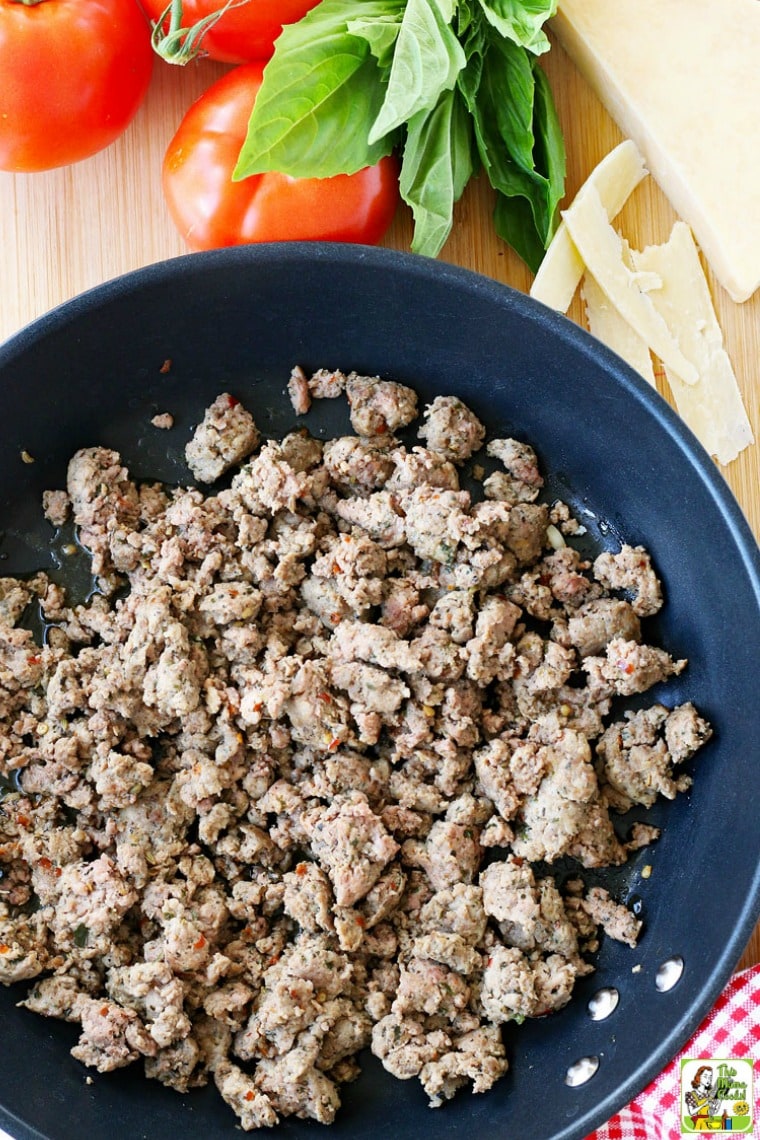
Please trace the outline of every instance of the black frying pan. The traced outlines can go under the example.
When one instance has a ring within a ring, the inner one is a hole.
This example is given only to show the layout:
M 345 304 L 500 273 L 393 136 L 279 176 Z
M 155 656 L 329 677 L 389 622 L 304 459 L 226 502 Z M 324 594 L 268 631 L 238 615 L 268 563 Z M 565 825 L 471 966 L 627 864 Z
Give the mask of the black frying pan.
M 182 452 L 193 426 L 215 394 L 228 389 L 244 399 L 265 434 L 280 435 L 296 422 L 283 390 L 292 365 L 354 369 L 410 383 L 425 402 L 437 393 L 457 393 L 485 420 L 491 434 L 512 433 L 535 444 L 549 479 L 549 493 L 564 496 L 582 515 L 592 547 L 642 542 L 652 552 L 669 600 L 655 627 L 655 638 L 691 665 L 662 692 L 668 704 L 691 699 L 715 726 L 715 738 L 697 755 L 692 793 L 634 816 L 665 826 L 662 839 L 623 869 L 599 876 L 619 898 L 638 901 L 646 925 L 637 950 L 604 941 L 594 974 L 583 980 L 566 1010 L 507 1033 L 511 1072 L 492 1092 L 475 1098 L 465 1092 L 445 1108 L 430 1110 L 416 1082 L 395 1082 L 369 1057 L 361 1080 L 344 1090 L 344 1107 L 331 1131 L 337 1137 L 402 1140 L 419 1136 L 580 1140 L 649 1082 L 685 1042 L 724 986 L 760 913 L 760 838 L 754 798 L 760 751 L 760 555 L 750 531 L 714 465 L 668 407 L 618 359 L 570 322 L 491 280 L 426 259 L 360 247 L 294 244 L 243 248 L 181 258 L 118 279 L 56 310 L 0 348 L 1 393 L 0 510 L 2 573 L 54 569 L 59 560 L 38 504 L 43 489 L 63 485 L 67 458 L 77 447 L 99 443 L 119 448 L 134 476 L 187 482 Z M 0 1065 L 0 1123 L 19 1140 L 130 1140 L 180 1134 L 188 1140 L 216 1140 L 233 1134 L 235 1119 L 212 1088 L 182 1097 L 128 1070 L 104 1077 L 90 1073 L 67 1055 L 76 1030 L 16 1009 L 22 988 L 0 992 L 3 1050 Z M 324 435 L 347 429 L 336 403 L 324 401 L 311 422 Z M 605 986 L 617 989 L 620 1003 L 608 1018 L 594 1021 L 586 1007 Z M 683 959 L 683 977 L 665 993 L 654 984 L 661 966 L 675 956 Z M 567 1084 L 567 1070 L 587 1056 L 599 1062 L 595 1076 L 576 1087 Z M 278 1130 L 284 1138 L 324 1135 L 323 1127 L 289 1119 Z M 169 434 L 149 427 L 152 414 L 172 411 L 176 426 Z

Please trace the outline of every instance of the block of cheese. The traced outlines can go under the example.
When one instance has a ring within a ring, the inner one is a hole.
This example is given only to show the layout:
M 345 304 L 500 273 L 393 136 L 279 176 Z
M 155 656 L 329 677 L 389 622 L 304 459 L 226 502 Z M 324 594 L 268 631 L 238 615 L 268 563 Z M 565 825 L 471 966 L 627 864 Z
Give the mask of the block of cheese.
M 561 0 L 551 28 L 626 136 L 636 142 L 649 169 L 681 218 L 688 222 L 715 275 L 735 301 L 745 301 L 760 285 L 760 0 Z
M 583 275 L 584 265 L 568 233 L 566 223 L 561 220 L 530 289 L 530 296 L 561 312 L 567 312 Z M 641 154 L 632 140 L 625 140 L 612 150 L 595 166 L 584 185 L 594 185 L 611 221 L 621 210 L 631 193 L 647 174 Z
M 699 374 L 698 384 L 686 384 L 674 370 L 666 365 L 666 375 L 680 415 L 701 441 L 708 452 L 724 465 L 732 461 L 744 448 L 753 442 L 753 434 L 734 372 L 724 347 L 722 335 L 694 240 L 687 225 L 677 221 L 666 244 L 630 251 L 634 264 L 646 272 L 656 273 L 663 285 L 650 293 L 650 299 L 671 330 L 676 332 L 684 355 L 693 363 Z

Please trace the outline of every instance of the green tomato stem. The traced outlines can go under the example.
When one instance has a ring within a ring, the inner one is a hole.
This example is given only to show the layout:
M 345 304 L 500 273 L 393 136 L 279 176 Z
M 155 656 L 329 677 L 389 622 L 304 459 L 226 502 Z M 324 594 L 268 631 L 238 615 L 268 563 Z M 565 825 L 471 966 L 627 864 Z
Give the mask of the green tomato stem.
M 154 51 L 167 62 L 183 66 L 192 60 L 203 55 L 202 40 L 205 35 L 229 9 L 248 2 L 248 0 L 226 0 L 220 8 L 189 27 L 182 27 L 183 8 L 182 0 L 172 0 L 153 24 L 151 41 Z M 167 18 L 170 20 L 168 28 L 164 33 L 163 26 Z M 20 2 L 38 3 L 42 0 L 20 0 Z

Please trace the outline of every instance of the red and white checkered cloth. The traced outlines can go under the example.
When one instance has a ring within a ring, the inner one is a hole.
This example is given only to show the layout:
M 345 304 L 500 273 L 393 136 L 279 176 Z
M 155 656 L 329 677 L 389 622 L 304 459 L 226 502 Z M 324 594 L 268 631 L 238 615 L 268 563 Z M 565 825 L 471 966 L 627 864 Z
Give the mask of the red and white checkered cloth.
M 760 1062 L 760 964 L 734 975 L 709 1014 L 683 1049 L 654 1081 L 625 1108 L 602 1127 L 591 1133 L 585 1140 L 681 1140 L 680 1113 L 679 1062 L 682 1057 L 754 1058 Z M 760 1133 L 756 1120 L 756 1130 Z

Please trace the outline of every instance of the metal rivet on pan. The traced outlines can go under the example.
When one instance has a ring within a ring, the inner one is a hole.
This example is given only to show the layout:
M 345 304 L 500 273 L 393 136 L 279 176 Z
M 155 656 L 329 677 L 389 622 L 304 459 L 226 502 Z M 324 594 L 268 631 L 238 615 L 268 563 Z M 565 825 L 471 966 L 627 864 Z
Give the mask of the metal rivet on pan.
M 592 997 L 588 1003 L 588 1012 L 592 1020 L 596 1021 L 600 1021 L 604 1020 L 612 1014 L 618 1005 L 620 996 L 618 990 L 613 987 L 606 987 L 601 989 Z
M 666 992 L 672 989 L 678 982 L 683 974 L 684 966 L 684 960 L 679 956 L 675 956 L 666 960 L 660 965 L 655 978 L 656 989 L 660 992 Z
M 568 1068 L 565 1078 L 565 1084 L 571 1087 L 576 1087 L 584 1084 L 593 1077 L 599 1067 L 600 1062 L 598 1056 L 587 1056 L 581 1058 Z

